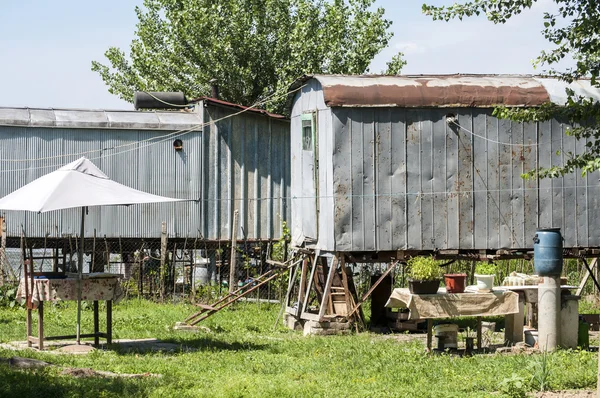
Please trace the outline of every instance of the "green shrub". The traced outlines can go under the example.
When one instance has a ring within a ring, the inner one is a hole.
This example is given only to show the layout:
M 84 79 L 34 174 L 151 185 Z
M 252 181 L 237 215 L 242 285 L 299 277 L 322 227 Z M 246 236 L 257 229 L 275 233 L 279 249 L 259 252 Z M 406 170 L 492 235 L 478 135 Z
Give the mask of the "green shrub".
M 495 264 L 494 263 L 484 262 L 477 262 L 476 265 L 475 269 L 475 273 L 481 275 L 495 275 L 496 273 L 497 268 Z
M 441 278 L 441 270 L 436 260 L 432 259 L 434 258 L 430 256 L 428 257 L 414 257 L 408 260 L 407 264 L 410 268 L 410 272 L 409 275 L 412 280 L 421 281 L 428 281 L 437 280 Z

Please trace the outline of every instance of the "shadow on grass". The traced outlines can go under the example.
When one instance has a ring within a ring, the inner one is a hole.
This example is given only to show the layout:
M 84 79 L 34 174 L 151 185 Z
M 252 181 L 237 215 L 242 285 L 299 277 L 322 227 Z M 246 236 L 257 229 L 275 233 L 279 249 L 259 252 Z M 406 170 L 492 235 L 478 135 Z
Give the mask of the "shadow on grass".
M 138 380 L 117 378 L 75 378 L 68 376 L 63 376 L 52 374 L 58 370 L 50 368 L 39 370 L 19 370 L 13 369 L 6 365 L 0 365 L 0 397 L 17 397 L 21 398 L 34 397 L 48 397 L 87 396 L 91 397 L 106 396 L 122 397 L 141 396 L 147 396 L 153 386 L 152 382 Z
M 235 351 L 248 351 L 267 350 L 271 348 L 269 344 L 258 344 L 246 342 L 235 341 L 231 342 L 205 337 L 200 338 L 184 339 L 144 340 L 127 342 L 122 342 L 111 345 L 109 349 L 114 350 L 117 354 L 146 353 L 159 352 L 163 354 L 177 354 L 183 352 L 198 352 Z

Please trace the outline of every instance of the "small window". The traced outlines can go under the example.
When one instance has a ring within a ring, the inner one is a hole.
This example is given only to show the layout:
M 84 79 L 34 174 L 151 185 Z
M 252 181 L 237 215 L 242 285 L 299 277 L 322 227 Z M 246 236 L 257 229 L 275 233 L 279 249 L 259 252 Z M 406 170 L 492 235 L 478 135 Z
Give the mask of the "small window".
M 313 149 L 312 117 L 311 115 L 310 119 L 302 119 L 302 134 L 303 150 L 312 151 Z

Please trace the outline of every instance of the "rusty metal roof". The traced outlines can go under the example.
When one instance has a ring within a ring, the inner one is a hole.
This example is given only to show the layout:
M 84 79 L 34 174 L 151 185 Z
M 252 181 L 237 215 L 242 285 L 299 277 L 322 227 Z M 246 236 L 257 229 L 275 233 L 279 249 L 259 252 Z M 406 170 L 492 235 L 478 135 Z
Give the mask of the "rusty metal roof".
M 293 90 L 312 78 L 318 80 L 322 87 L 325 103 L 330 107 L 405 107 L 409 108 L 432 107 L 494 107 L 500 105 L 511 106 L 534 107 L 549 102 L 564 104 L 566 99 L 565 88 L 571 88 L 578 94 L 594 98 L 600 101 L 600 89 L 592 86 L 589 80 L 580 80 L 570 84 L 556 79 L 538 77 L 527 75 L 468 75 L 456 74 L 451 75 L 384 76 L 374 75 L 347 76 L 343 75 L 319 75 L 305 76 L 297 80 L 292 86 Z

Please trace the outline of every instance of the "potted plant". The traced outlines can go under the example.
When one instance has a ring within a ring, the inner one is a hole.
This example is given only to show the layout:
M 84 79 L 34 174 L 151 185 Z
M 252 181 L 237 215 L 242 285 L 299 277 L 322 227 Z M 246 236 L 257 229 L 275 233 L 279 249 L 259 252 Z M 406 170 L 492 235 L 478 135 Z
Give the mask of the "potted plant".
M 496 266 L 494 263 L 484 262 L 477 262 L 475 269 L 475 277 L 477 281 L 477 287 L 479 292 L 490 292 L 493 286 L 494 278 L 496 271 Z
M 465 291 L 467 274 L 463 273 L 458 273 L 454 274 L 444 274 L 444 278 L 446 287 L 446 293 L 462 293 Z
M 412 294 L 436 294 L 441 280 L 441 275 L 440 268 L 436 261 L 431 257 L 414 257 L 408 260 L 407 264 L 410 268 L 409 275 L 409 289 Z

